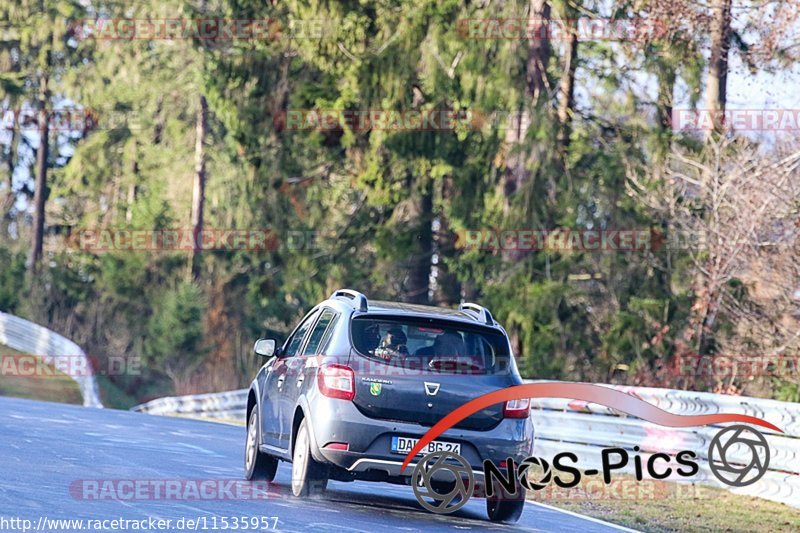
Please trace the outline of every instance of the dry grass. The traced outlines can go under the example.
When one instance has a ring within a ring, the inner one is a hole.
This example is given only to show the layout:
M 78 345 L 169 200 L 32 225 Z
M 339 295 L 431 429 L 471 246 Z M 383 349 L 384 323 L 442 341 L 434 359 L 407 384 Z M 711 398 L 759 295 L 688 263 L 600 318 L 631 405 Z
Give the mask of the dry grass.
M 15 366 L 8 362 L 0 368 L 0 396 L 6 396 L 56 402 L 82 405 L 83 401 L 78 384 L 68 376 L 48 366 L 52 372 L 47 372 L 47 376 L 21 376 L 14 373 Z M 0 365 L 7 356 L 11 358 L 25 354 L 0 345 Z
M 596 478 L 591 478 L 589 487 L 585 479 L 577 488 L 531 494 L 531 499 L 550 505 L 646 532 L 700 532 L 711 531 L 744 532 L 762 531 L 775 532 L 780 531 L 793 532 L 800 531 L 800 510 L 786 505 L 748 496 L 739 495 L 720 489 L 696 485 L 671 483 L 654 480 L 637 481 L 631 476 L 615 476 L 610 487 L 601 486 Z

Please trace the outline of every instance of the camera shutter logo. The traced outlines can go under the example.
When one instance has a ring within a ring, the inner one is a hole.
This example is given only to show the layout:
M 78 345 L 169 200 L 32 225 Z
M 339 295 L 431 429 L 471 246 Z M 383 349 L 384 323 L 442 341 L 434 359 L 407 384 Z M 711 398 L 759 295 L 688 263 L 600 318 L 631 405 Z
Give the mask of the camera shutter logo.
M 744 487 L 752 484 L 759 480 L 766 472 L 770 461 L 770 452 L 768 444 L 764 436 L 759 432 L 745 425 L 733 425 L 722 430 L 715 435 L 709 447 L 708 455 L 710 469 L 721 482 L 734 487 Z
M 527 489 L 537 491 L 544 489 L 552 481 L 552 471 L 549 463 L 544 459 L 537 457 L 529 457 L 520 464 L 520 473 L 518 476 L 521 484 Z M 528 471 L 531 466 L 538 466 L 542 471 L 541 475 L 537 481 L 533 481 Z
M 416 499 L 425 509 L 438 514 L 448 514 L 456 511 L 465 505 L 475 490 L 475 478 L 470 465 L 464 458 L 454 452 L 444 451 L 430 453 L 423 457 L 415 467 L 412 476 L 412 486 Z M 451 489 L 447 492 L 437 492 L 434 487 L 434 476 L 446 487 Z M 425 498 L 433 500 L 433 504 L 428 502 Z

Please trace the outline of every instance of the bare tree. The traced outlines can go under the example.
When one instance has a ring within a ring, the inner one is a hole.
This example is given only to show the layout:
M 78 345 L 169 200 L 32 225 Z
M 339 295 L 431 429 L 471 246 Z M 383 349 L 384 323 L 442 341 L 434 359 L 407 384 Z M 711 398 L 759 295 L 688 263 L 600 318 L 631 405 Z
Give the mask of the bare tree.
M 667 240 L 668 245 L 689 256 L 691 266 L 690 287 L 694 299 L 687 327 L 676 349 L 699 354 L 757 344 L 763 352 L 780 348 L 797 336 L 788 326 L 783 333 L 776 332 L 774 327 L 798 309 L 793 297 L 800 281 L 794 265 L 800 264 L 797 221 L 800 192 L 800 149 L 783 156 L 766 155 L 746 140 L 725 137 L 707 142 L 702 153 L 694 154 L 672 149 L 662 180 L 653 178 L 662 174 L 651 168 L 644 180 L 641 173 L 629 172 L 630 189 L 668 222 L 673 234 Z M 735 325 L 734 334 L 725 338 L 714 334 L 721 313 Z M 778 275 L 770 275 L 772 296 L 759 298 L 757 280 L 765 275 L 765 269 Z M 740 289 L 746 290 L 755 305 L 746 304 Z M 760 330 L 763 335 L 753 337 L 753 333 Z M 769 335 L 764 334 L 765 327 L 772 330 Z

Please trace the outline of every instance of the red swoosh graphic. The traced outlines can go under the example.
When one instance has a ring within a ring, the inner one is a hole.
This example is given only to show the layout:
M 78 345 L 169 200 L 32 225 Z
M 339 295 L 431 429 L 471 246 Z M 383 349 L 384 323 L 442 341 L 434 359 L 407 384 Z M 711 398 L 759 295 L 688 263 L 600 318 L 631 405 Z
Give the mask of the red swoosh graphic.
M 481 410 L 496 404 L 517 399 L 534 398 L 560 398 L 585 401 L 603 405 L 659 425 L 671 427 L 686 427 L 708 425 L 729 422 L 744 422 L 764 427 L 782 433 L 781 429 L 762 419 L 748 415 L 736 414 L 679 415 L 668 412 L 638 398 L 617 390 L 593 384 L 579 383 L 554 383 L 546 382 L 519 385 L 491 392 L 476 398 L 460 406 L 431 427 L 407 455 L 401 469 L 402 472 L 422 448 L 459 422 Z

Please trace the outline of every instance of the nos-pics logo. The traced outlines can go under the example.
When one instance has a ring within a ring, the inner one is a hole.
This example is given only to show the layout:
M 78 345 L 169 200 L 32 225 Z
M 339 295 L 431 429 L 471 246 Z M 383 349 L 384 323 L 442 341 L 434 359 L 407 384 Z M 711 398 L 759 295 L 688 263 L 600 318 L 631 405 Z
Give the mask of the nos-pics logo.
M 632 458 L 624 448 L 606 448 L 601 451 L 601 470 L 577 468 L 578 457 L 572 452 L 559 453 L 553 459 L 553 469 L 547 460 L 537 457 L 529 457 L 518 464 L 511 458 L 507 458 L 504 472 L 488 459 L 482 463 L 487 498 L 524 499 L 525 489 L 536 491 L 543 489 L 552 482 L 564 489 L 573 488 L 579 484 L 583 476 L 602 475 L 604 483 L 611 484 L 611 472 L 626 468 Z M 434 513 L 449 514 L 463 507 L 475 491 L 475 475 L 469 463 L 463 456 L 447 451 L 437 451 L 424 456 L 417 464 L 412 474 L 412 485 L 416 499 L 424 508 Z M 733 425 L 718 432 L 711 441 L 707 455 L 709 468 L 718 480 L 729 486 L 742 487 L 755 483 L 766 473 L 770 459 L 770 451 L 766 439 L 759 431 L 744 425 Z M 700 468 L 695 451 L 683 450 L 673 456 L 663 453 L 648 454 L 646 458 L 635 454 L 633 458 L 635 476 L 638 481 L 644 480 L 644 471 L 653 479 L 665 479 L 673 475 L 688 477 L 698 474 Z M 528 473 L 532 465 L 542 471 L 536 480 Z M 633 451 L 639 452 L 638 445 Z

